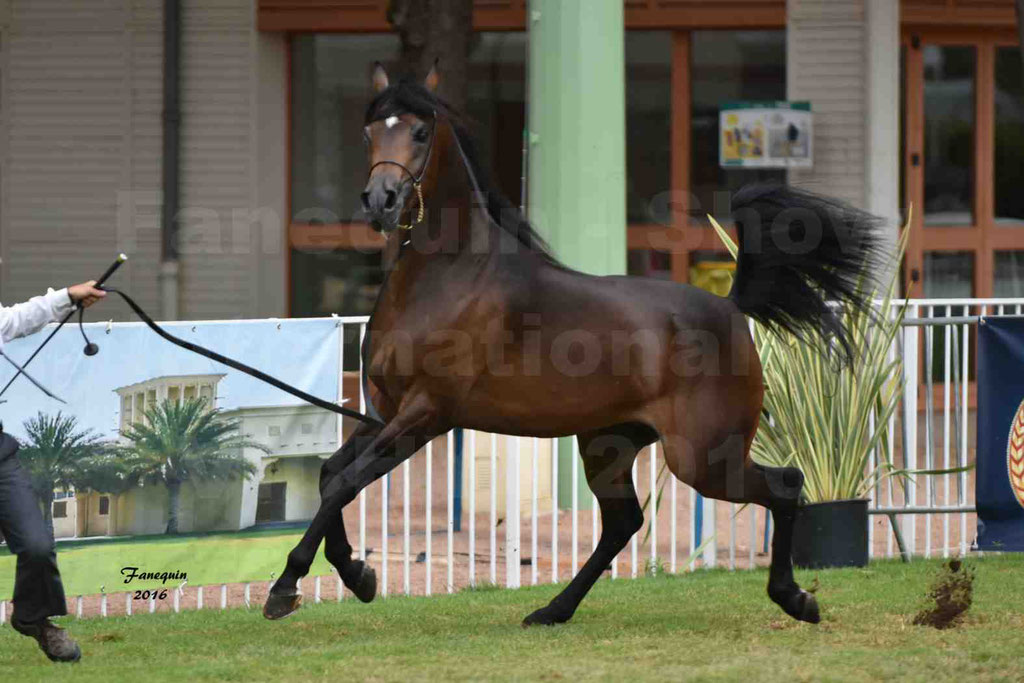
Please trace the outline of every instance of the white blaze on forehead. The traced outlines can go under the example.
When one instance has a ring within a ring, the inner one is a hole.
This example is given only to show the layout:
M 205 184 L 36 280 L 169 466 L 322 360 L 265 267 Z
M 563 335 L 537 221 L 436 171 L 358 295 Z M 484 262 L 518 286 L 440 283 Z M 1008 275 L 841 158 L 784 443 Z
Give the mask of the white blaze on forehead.
M 400 121 L 399 116 L 390 116 L 385 121 L 386 126 L 390 129 L 396 126 Z

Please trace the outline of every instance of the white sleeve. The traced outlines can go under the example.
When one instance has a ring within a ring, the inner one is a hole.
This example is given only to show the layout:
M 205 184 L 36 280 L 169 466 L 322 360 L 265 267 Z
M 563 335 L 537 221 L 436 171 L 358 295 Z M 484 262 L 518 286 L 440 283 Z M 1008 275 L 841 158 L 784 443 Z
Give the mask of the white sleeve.
M 46 295 L 34 297 L 27 302 L 8 307 L 0 306 L 0 338 L 4 342 L 36 332 L 48 323 L 59 320 L 74 308 L 66 288 L 58 290 L 49 289 Z

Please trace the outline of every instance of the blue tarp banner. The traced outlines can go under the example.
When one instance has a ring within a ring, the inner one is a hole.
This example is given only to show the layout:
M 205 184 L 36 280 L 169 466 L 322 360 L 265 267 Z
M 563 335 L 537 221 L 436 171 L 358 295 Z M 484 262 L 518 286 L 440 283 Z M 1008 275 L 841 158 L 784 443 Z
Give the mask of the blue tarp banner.
M 20 440 L 24 435 L 23 423 L 40 413 L 74 415 L 78 429 L 87 429 L 104 438 L 114 438 L 118 435 L 121 406 L 118 389 L 174 376 L 187 384 L 189 376 L 216 376 L 216 407 L 223 410 L 304 405 L 300 400 L 258 380 L 166 342 L 141 323 L 86 324 L 88 337 L 100 345 L 100 353 L 92 358 L 82 354 L 84 342 L 75 325 L 67 325 L 28 368 L 29 373 L 68 404 L 63 405 L 47 397 L 24 378 L 19 378 L 4 396 L 0 416 L 7 431 Z M 229 356 L 330 402 L 338 399 L 340 326 L 334 319 L 277 319 L 245 321 L 161 323 L 171 334 Z M 23 363 L 52 328 L 48 327 L 34 335 L 7 343 L 3 349 L 12 358 Z M 16 372 L 0 359 L 0 387 Z
M 977 428 L 977 472 L 976 495 L 978 514 L 978 546 L 979 550 L 1024 551 L 1024 317 L 986 317 L 979 325 Z

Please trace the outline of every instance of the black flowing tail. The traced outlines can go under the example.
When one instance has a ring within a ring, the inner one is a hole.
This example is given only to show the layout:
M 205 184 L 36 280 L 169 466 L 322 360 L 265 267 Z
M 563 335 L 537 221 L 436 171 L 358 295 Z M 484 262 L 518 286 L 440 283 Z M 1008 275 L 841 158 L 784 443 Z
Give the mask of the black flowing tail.
M 744 186 L 733 198 L 732 215 L 736 225 L 739 242 L 737 270 L 730 295 L 742 312 L 773 330 L 782 329 L 802 338 L 810 331 L 829 343 L 834 339 L 847 361 L 853 356 L 849 330 L 843 315 L 830 304 L 835 302 L 848 309 L 869 311 L 875 290 L 875 273 L 884 260 L 881 253 L 880 219 L 838 200 L 780 184 Z

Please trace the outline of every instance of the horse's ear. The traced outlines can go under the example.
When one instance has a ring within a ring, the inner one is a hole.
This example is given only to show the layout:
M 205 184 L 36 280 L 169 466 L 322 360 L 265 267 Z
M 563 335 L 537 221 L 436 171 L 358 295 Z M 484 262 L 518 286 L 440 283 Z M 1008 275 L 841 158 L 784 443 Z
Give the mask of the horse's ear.
M 379 93 L 385 90 L 389 87 L 389 78 L 387 73 L 383 66 L 380 62 L 376 62 L 372 80 L 373 86 L 375 93 Z
M 438 59 L 435 59 L 430 71 L 427 76 L 424 84 L 427 90 L 432 93 L 436 92 L 437 88 L 440 83 L 440 75 L 438 67 Z

